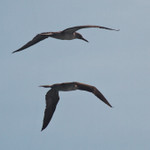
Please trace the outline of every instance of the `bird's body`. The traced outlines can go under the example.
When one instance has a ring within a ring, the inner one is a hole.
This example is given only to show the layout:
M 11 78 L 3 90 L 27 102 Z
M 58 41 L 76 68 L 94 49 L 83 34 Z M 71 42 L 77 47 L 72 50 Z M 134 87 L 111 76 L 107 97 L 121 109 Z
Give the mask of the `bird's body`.
M 69 91 L 78 90 L 82 90 L 86 91 L 91 92 L 97 97 L 101 100 L 106 104 L 111 107 L 112 107 L 107 100 L 103 95 L 96 87 L 89 85 L 77 82 L 68 82 L 64 83 L 60 83 L 51 85 L 43 85 L 39 87 L 51 88 L 52 89 L 48 91 L 46 95 L 46 108 L 45 110 L 43 123 L 42 130 L 44 130 L 46 128 L 50 121 L 56 108 L 57 104 L 59 100 L 59 91 Z
M 75 39 L 75 34 L 70 34 L 63 32 L 65 33 L 59 32 L 53 32 L 53 35 L 52 33 L 51 37 L 62 40 L 71 40 Z
M 21 51 L 41 41 L 49 37 L 50 37 L 62 40 L 67 40 L 80 39 L 85 41 L 88 42 L 80 33 L 76 32 L 77 30 L 85 28 L 99 28 L 108 30 L 112 30 L 119 31 L 115 29 L 114 29 L 101 26 L 91 25 L 86 25 L 82 26 L 77 26 L 65 29 L 65 30 L 57 32 L 45 32 L 38 34 L 30 41 L 20 48 L 12 52 L 13 53 Z
M 51 85 L 51 89 L 52 88 L 58 91 L 70 91 L 77 90 L 78 87 L 77 86 L 75 83 L 76 82 L 70 82 L 66 83 L 60 83 Z

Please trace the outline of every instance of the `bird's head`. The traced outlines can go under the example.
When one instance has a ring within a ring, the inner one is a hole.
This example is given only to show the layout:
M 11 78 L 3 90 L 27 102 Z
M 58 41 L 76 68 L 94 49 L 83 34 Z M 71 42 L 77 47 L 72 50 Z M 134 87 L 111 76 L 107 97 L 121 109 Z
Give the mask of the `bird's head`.
M 87 42 L 89 41 L 84 38 L 83 37 L 82 35 L 76 32 L 75 34 L 75 38 L 83 40 Z

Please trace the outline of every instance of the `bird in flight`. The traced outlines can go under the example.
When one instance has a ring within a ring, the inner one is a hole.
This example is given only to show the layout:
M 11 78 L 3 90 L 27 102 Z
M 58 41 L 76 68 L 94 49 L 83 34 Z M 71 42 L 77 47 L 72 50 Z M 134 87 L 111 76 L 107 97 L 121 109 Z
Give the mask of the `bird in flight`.
M 59 100 L 59 91 L 65 91 L 82 90 L 87 91 L 92 93 L 106 104 L 111 107 L 112 107 L 111 105 L 103 95 L 96 87 L 89 85 L 77 82 L 67 82 L 65 83 L 61 83 L 50 85 L 42 85 L 39 87 L 50 88 L 51 88 L 47 93 L 45 97 L 46 101 L 46 106 L 44 114 L 43 125 L 41 131 L 45 129 L 51 120 L 52 117 L 56 108 L 57 104 Z
M 85 28 L 99 28 L 108 30 L 112 30 L 119 31 L 119 30 L 114 29 L 102 26 L 92 25 L 85 25 L 81 26 L 77 26 L 68 28 L 62 31 L 56 32 L 45 32 L 38 34 L 30 41 L 20 48 L 12 52 L 13 53 L 21 51 L 41 41 L 49 37 L 56 38 L 56 39 L 65 40 L 80 39 L 85 41 L 88 42 L 84 37 L 83 39 L 83 36 L 77 32 L 75 31 Z

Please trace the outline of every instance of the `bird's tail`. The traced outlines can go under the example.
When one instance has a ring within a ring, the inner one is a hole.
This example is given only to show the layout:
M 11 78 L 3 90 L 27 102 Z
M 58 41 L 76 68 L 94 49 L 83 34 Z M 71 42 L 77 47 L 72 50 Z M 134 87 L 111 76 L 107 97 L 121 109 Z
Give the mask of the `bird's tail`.
M 52 86 L 50 85 L 41 85 L 38 87 L 50 88 Z

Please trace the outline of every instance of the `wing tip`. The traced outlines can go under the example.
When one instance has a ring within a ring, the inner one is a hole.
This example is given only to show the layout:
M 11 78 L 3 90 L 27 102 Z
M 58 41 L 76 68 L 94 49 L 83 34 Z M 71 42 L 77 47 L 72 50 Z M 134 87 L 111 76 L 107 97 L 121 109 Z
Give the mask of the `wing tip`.
M 12 54 L 16 53 L 18 50 L 16 50 L 12 52 Z
M 43 125 L 41 129 L 41 133 L 47 126 Z
M 46 128 L 44 128 L 42 127 L 41 132 Z
M 103 102 L 109 106 L 109 107 L 113 108 L 113 106 L 107 101 L 104 102 L 103 100 Z
M 104 29 L 116 31 L 120 31 L 120 29 L 108 28 L 109 27 L 99 26 L 100 30 L 101 28 Z
M 12 54 L 20 51 L 24 49 L 21 48 L 19 49 L 18 49 L 12 52 Z
M 113 107 L 113 106 L 109 104 L 108 107 L 109 105 L 112 109 Z

